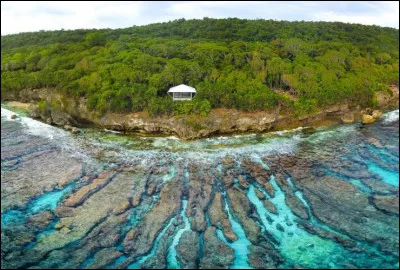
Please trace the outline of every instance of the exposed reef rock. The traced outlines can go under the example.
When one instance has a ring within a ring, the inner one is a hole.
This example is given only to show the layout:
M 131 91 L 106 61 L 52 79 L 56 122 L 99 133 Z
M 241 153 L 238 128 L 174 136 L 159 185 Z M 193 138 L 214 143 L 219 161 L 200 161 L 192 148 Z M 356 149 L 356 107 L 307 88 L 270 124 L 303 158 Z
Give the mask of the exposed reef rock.
M 232 214 L 242 225 L 246 233 L 247 237 L 253 244 L 257 244 L 261 240 L 263 236 L 262 236 L 260 228 L 253 219 L 248 218 L 253 214 L 253 209 L 251 205 L 244 192 L 240 190 L 235 188 L 236 189 L 229 189 L 228 194 L 233 212 Z
M 199 268 L 202 269 L 226 269 L 233 263 L 234 259 L 234 253 L 233 249 L 226 245 L 220 240 L 218 238 L 214 227 L 208 227 L 204 235 L 204 254 L 203 258 L 200 263 Z
M 398 132 L 398 118 L 395 112 L 384 115 L 373 124 L 366 126 L 357 124 L 319 130 L 297 130 L 271 137 L 251 135 L 208 139 L 193 142 L 181 141 L 174 138 L 131 137 L 106 133 L 99 135 L 87 131 L 78 136 L 25 117 L 12 118 L 2 116 L 1 135 L 1 207 L 1 253 L 1 268 L 38 269 L 48 268 L 79 269 L 123 269 L 127 268 L 148 269 L 183 268 L 220 269 L 253 267 L 258 268 L 397 268 L 399 256 L 399 199 L 398 176 L 399 165 Z
M 192 269 L 196 268 L 196 261 L 198 257 L 200 249 L 199 241 L 199 237 L 198 233 L 191 231 L 187 231 L 183 233 L 179 243 L 177 247 L 177 257 L 181 268 L 186 269 Z
M 180 198 L 182 193 L 182 183 L 179 181 L 172 181 L 166 183 L 160 194 L 160 198 L 156 204 L 144 218 L 138 226 L 128 232 L 123 242 L 123 245 L 126 250 L 135 254 L 142 255 L 147 253 L 151 248 L 154 240 L 157 234 L 168 221 L 171 218 L 177 213 L 182 203 L 176 198 Z
M 188 206 L 186 211 L 186 215 L 192 217 L 192 229 L 196 231 L 201 232 L 205 230 L 206 228 L 205 209 L 209 203 L 211 195 L 212 187 L 212 176 L 207 176 L 206 172 L 202 170 L 202 176 L 198 175 L 195 173 L 190 174 L 189 183 L 189 195 Z
M 232 230 L 231 225 L 228 219 L 228 217 L 224 210 L 223 210 L 221 193 L 216 193 L 211 206 L 208 212 L 208 213 L 210 217 L 211 224 L 215 226 L 223 231 L 224 235 L 228 240 L 232 242 L 237 240 L 237 236 L 235 234 Z

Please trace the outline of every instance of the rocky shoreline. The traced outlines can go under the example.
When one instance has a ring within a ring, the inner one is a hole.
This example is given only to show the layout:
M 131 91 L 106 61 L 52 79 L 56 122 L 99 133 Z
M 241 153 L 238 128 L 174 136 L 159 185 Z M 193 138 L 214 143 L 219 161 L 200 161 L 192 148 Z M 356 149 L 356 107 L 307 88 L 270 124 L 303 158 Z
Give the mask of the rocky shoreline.
M 22 122 L 2 118 L 2 180 L 1 184 L 2 205 L 2 268 L 27 268 L 32 269 L 55 268 L 108 268 L 123 269 L 127 268 L 162 269 L 176 264 L 182 269 L 255 268 L 398 268 L 399 200 L 398 182 L 390 184 L 381 171 L 398 175 L 398 120 L 391 123 L 380 122 L 362 129 L 354 127 L 347 132 L 342 128 L 309 136 L 299 143 L 296 151 L 262 151 L 262 156 L 251 148 L 236 152 L 231 147 L 228 155 L 220 155 L 216 152 L 192 150 L 175 152 L 162 150 L 140 151 L 83 140 L 88 133 L 76 138 L 59 129 L 43 125 L 35 128 L 51 132 L 51 137 L 33 135 Z M 265 142 L 254 146 L 258 148 L 274 143 Z M 372 166 L 379 166 L 380 170 L 371 171 Z M 186 226 L 190 229 L 179 234 Z
M 370 108 L 353 107 L 348 104 L 335 105 L 323 108 L 314 114 L 298 117 L 283 113 L 277 108 L 273 111 L 252 112 L 252 113 L 238 111 L 233 109 L 213 109 L 207 117 L 190 115 L 183 117 L 151 117 L 144 112 L 125 114 L 107 113 L 99 117 L 96 112 L 88 111 L 85 98 L 81 98 L 77 101 L 63 97 L 52 89 L 25 89 L 19 92 L 19 95 L 11 95 L 2 97 L 2 101 L 10 101 L 9 105 L 25 109 L 32 118 L 39 119 L 49 124 L 60 126 L 74 133 L 79 133 L 78 127 L 93 126 L 104 129 L 129 133 L 160 134 L 175 135 L 184 140 L 189 140 L 220 135 L 238 133 L 275 131 L 307 126 L 325 126 L 343 123 L 348 124 L 360 120 L 364 123 L 372 123 L 381 116 L 380 110 L 387 110 L 399 107 L 399 91 L 398 86 L 391 86 L 392 96 L 387 92 L 377 92 L 377 100 L 378 104 L 374 110 Z

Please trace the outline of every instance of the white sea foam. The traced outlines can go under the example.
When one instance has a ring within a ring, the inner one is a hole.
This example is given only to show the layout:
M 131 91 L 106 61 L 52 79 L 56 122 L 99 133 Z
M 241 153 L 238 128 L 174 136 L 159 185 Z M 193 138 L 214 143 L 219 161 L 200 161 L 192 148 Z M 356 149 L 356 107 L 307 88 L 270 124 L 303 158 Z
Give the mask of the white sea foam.
M 18 117 L 18 114 L 4 108 L 1 108 L 1 115 L 2 119 L 3 117 L 7 119 L 12 121 L 13 120 L 17 120 L 15 119 L 11 119 L 12 114 L 13 115 L 17 115 Z
M 45 138 L 57 143 L 58 146 L 62 149 L 69 152 L 74 156 L 87 162 L 92 159 L 90 159 L 88 154 L 84 152 L 78 141 L 73 138 L 70 133 L 64 130 L 41 122 L 28 117 L 23 116 L 19 114 L 4 108 L 1 108 L 1 117 L 7 119 L 7 121 L 17 121 L 21 123 L 25 128 L 22 130 L 26 133 Z M 19 116 L 16 118 L 11 120 L 11 115 L 15 115 Z
M 340 126 L 332 129 L 332 128 L 328 129 L 322 128 L 317 129 L 317 132 L 303 139 L 309 143 L 316 144 L 322 143 L 323 141 L 328 140 L 335 138 L 337 138 L 343 136 L 348 136 L 348 134 L 354 134 L 356 131 L 356 126 L 354 125 L 348 125 L 344 126 Z
M 81 135 L 76 137 L 63 130 L 40 122 L 27 117 L 18 117 L 17 119 L 25 126 L 28 133 L 48 138 L 57 141 L 66 148 L 73 150 L 73 152 L 85 153 L 90 156 L 92 149 L 98 149 L 105 160 L 114 161 L 123 160 L 148 166 L 155 160 L 165 158 L 169 159 L 170 154 L 176 153 L 192 161 L 201 160 L 214 160 L 217 158 L 222 158 L 228 155 L 239 157 L 253 154 L 258 156 L 288 154 L 296 151 L 298 145 L 303 141 L 308 139 L 301 136 L 302 127 L 290 130 L 276 132 L 272 136 L 257 136 L 257 134 L 250 134 L 230 136 L 224 136 L 213 138 L 208 138 L 192 141 L 184 141 L 174 136 L 166 137 L 134 137 L 124 136 L 125 140 L 116 140 L 108 136 L 102 136 L 100 133 L 101 139 L 91 136 L 90 133 Z M 327 137 L 337 136 L 340 132 L 329 130 L 327 131 L 320 131 L 316 134 L 310 136 L 312 140 L 320 141 Z M 9 118 L 14 112 L 2 108 L 2 114 Z
M 112 130 L 104 129 L 105 133 L 106 132 L 117 134 L 121 134 L 122 132 Z
M 399 109 L 392 111 L 384 114 L 383 117 L 383 123 L 388 124 L 399 120 Z
M 69 133 L 63 130 L 41 122 L 28 117 L 26 117 L 22 116 L 17 113 L 11 111 L 4 108 L 1 108 L 1 113 L 2 117 L 4 116 L 8 119 L 6 120 L 16 121 L 20 121 L 26 128 L 26 132 L 33 135 L 44 137 L 51 139 L 51 140 L 56 139 L 62 139 L 66 136 L 70 134 Z M 16 115 L 19 116 L 15 119 L 11 119 L 11 115 Z
M 249 137 L 253 137 L 257 135 L 258 134 L 253 133 L 252 134 L 240 135 L 235 135 L 232 137 L 238 138 Z
M 282 136 L 292 133 L 295 133 L 301 131 L 306 128 L 308 127 L 297 127 L 299 128 L 290 129 L 286 130 L 276 131 L 268 133 L 266 134 L 272 134 Z

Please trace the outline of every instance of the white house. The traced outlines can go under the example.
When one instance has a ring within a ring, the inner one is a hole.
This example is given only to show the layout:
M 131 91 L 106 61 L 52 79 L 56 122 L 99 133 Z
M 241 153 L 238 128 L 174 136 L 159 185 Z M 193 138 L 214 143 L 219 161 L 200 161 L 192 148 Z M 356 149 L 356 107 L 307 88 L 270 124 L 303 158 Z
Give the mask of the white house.
M 182 84 L 177 86 L 176 86 L 169 89 L 168 94 L 172 94 L 173 100 L 174 101 L 192 100 L 193 97 L 196 92 L 196 89 L 192 87 Z

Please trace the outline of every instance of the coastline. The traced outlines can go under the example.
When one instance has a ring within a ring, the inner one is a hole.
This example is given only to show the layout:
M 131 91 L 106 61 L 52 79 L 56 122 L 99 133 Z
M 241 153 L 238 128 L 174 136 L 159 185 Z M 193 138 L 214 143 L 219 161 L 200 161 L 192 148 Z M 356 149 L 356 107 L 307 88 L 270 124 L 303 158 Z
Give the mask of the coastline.
M 147 136 L 175 136 L 183 140 L 193 140 L 203 138 L 221 136 L 232 136 L 241 134 L 274 132 L 302 127 L 316 128 L 356 122 L 362 119 L 363 114 L 372 112 L 371 108 L 352 107 L 348 104 L 333 105 L 321 109 L 313 114 L 297 117 L 281 112 L 278 108 L 273 111 L 249 112 L 244 112 L 231 109 L 213 109 L 207 117 L 192 115 L 181 117 L 150 117 L 146 112 L 132 113 L 107 113 L 100 117 L 96 117 L 95 113 L 87 110 L 84 99 L 77 101 L 67 100 L 49 89 L 27 89 L 20 92 L 20 97 L 9 97 L 1 102 L 7 106 L 24 112 L 32 118 L 66 129 L 73 127 L 93 127 L 101 129 L 107 132 L 120 132 L 128 135 L 133 134 Z M 376 108 L 384 112 L 399 108 L 399 92 L 397 86 L 391 86 L 392 94 L 386 93 L 378 93 L 377 98 L 378 104 Z M 39 108 L 38 101 L 46 100 L 46 106 L 45 110 Z

